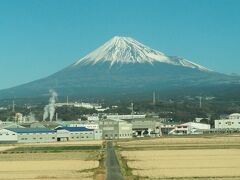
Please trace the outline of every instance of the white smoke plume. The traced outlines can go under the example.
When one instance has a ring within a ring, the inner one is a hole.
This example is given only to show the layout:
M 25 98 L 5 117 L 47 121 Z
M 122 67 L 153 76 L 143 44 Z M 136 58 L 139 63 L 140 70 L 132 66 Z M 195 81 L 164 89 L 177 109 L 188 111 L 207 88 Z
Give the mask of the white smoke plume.
M 36 121 L 35 114 L 31 112 L 30 111 L 28 118 L 29 122 L 35 122 Z
M 49 100 L 49 104 L 44 107 L 43 121 L 45 121 L 49 116 L 50 121 L 52 121 L 55 113 L 55 105 L 57 98 L 58 94 L 53 90 L 51 90 L 49 91 L 51 96 L 50 96 Z

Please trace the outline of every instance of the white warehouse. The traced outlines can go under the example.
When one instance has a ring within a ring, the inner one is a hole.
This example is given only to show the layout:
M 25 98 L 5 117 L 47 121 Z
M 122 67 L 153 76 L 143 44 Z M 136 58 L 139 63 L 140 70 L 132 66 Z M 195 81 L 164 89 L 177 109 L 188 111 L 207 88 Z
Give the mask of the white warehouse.
M 196 134 L 203 134 L 204 131 L 210 130 L 210 126 L 209 124 L 197 123 L 193 122 L 190 122 L 182 124 L 178 125 L 175 125 L 175 127 L 171 132 L 170 130 L 169 134 L 175 135 L 179 135 Z
M 0 132 L 0 143 L 30 143 L 49 142 L 55 142 L 57 139 L 57 135 L 56 131 L 48 129 L 49 128 L 9 128 L 5 129 L 1 129 Z

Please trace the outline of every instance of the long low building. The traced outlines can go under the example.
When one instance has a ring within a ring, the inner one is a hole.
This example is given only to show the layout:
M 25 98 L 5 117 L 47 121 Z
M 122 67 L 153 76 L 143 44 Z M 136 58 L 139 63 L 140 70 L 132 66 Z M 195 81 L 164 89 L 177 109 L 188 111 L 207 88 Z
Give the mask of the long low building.
M 59 127 L 54 130 L 53 130 L 46 128 L 10 128 L 0 129 L 0 143 L 44 143 L 62 141 L 76 141 L 97 140 L 101 140 L 102 138 L 102 130 L 96 129 L 90 129 L 83 127 Z
M 57 139 L 57 135 L 56 131 L 48 129 L 49 128 L 9 128 L 5 129 L 1 129 L 0 132 L 0 143 L 31 143 L 50 142 L 55 142 Z
M 106 118 L 109 119 L 117 119 L 126 120 L 137 119 L 144 118 L 147 116 L 145 115 L 134 115 L 136 114 L 132 115 L 131 114 L 127 115 L 121 115 L 115 114 L 117 115 L 107 115 Z
M 57 141 L 79 141 L 94 140 L 98 140 L 102 139 L 102 131 L 98 129 L 90 129 L 83 127 L 59 127 L 55 129 L 57 132 Z

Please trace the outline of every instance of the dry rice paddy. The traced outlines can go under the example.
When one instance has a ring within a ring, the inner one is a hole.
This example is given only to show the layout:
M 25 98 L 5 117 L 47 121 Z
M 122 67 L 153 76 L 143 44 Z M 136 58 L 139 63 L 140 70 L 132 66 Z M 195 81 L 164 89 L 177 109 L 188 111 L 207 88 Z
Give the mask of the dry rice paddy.
M 190 138 L 185 137 L 179 138 L 166 138 L 154 139 L 126 142 L 118 142 L 121 157 L 126 161 L 127 166 L 130 170 L 132 175 L 140 179 L 213 179 L 240 179 L 240 137 L 231 137 L 214 137 L 208 138 L 204 137 Z M 234 145 L 234 148 L 228 148 L 225 147 L 229 145 L 231 147 Z M 190 147 L 188 149 L 184 146 Z
M 2 151 L 6 151 L 8 153 L 0 152 L 0 180 L 19 180 L 54 179 L 69 180 L 74 179 L 78 179 L 84 180 L 93 179 L 95 175 L 95 171 L 99 166 L 98 151 L 75 151 L 50 153 L 42 152 L 33 153 L 23 152 L 20 153 L 8 152 L 9 148 L 13 148 L 24 147 L 29 148 L 33 147 L 48 146 L 50 148 L 54 145 L 40 144 L 23 145 L 9 146 L 5 146 L 1 145 L 0 148 Z M 81 143 L 60 143 L 61 147 L 64 145 L 82 145 Z M 83 143 L 83 145 L 94 145 L 99 144 L 99 142 L 95 142 L 91 144 Z
M 89 179 L 93 176 L 93 172 L 89 171 L 90 172 L 86 171 L 87 170 L 90 170 L 98 167 L 99 164 L 98 161 L 93 161 L 71 160 L 46 160 L 44 161 L 33 160 L 29 161 L 1 161 L 0 176 L 1 179 L 56 179 L 77 179 L 81 178 Z
M 204 146 L 207 146 L 208 148 L 212 146 L 222 146 L 226 145 L 231 146 L 235 146 L 233 145 L 239 146 L 240 144 L 240 136 L 235 136 L 217 137 L 211 136 L 207 137 L 169 137 L 154 139 L 149 139 L 130 141 L 124 142 L 120 142 L 117 144 L 125 148 L 146 148 L 150 147 L 151 149 L 155 147 L 157 148 L 166 147 L 170 147 L 168 148 L 175 147 L 184 147 L 188 146 L 193 147 L 198 147 L 200 148 Z

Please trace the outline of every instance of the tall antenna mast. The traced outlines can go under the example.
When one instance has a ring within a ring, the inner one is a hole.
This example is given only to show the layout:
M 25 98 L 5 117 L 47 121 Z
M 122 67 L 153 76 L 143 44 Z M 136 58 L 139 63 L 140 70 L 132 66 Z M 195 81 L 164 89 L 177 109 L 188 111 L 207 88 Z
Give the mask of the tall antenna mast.
M 15 101 L 13 99 L 12 106 L 12 111 L 14 114 L 15 110 Z
M 199 108 L 202 108 L 202 97 L 200 95 L 199 100 Z
M 153 95 L 153 105 L 157 104 L 156 103 L 156 94 L 154 90 Z
M 134 103 L 131 103 L 131 111 L 132 119 L 133 121 L 134 108 Z

